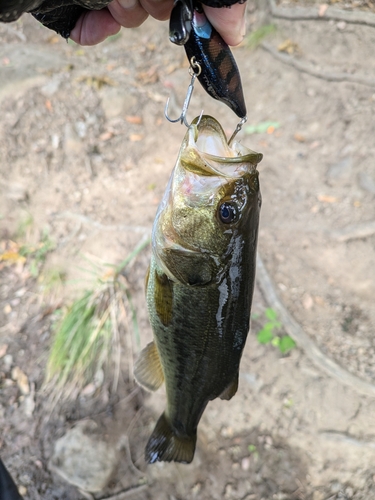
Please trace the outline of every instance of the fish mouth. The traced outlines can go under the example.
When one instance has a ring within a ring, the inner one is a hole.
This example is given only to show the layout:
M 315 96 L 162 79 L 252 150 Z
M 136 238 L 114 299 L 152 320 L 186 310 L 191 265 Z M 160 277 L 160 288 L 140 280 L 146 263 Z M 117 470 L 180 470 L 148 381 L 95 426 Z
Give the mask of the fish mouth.
M 263 155 L 247 148 L 238 142 L 229 143 L 226 135 L 220 123 L 214 118 L 208 115 L 204 115 L 194 119 L 186 134 L 185 143 L 186 152 L 190 158 L 190 161 L 184 162 L 187 168 L 186 162 L 190 164 L 194 156 L 199 156 L 201 160 L 198 163 L 202 174 L 209 175 L 221 175 L 227 177 L 231 177 L 243 174 L 244 168 L 239 168 L 241 164 L 246 166 L 245 170 L 254 170 L 256 166 L 262 159 Z M 197 166 L 197 157 L 195 157 L 193 162 Z

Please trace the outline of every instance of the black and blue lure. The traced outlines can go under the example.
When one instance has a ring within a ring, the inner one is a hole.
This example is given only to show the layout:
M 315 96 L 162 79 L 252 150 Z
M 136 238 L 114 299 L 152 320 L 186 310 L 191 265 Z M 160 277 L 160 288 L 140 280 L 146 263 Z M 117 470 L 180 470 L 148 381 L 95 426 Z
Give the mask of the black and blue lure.
M 206 17 L 200 4 L 196 3 L 192 0 L 176 0 L 170 18 L 170 31 L 169 38 L 173 43 L 184 46 L 189 62 L 199 81 L 208 94 L 212 97 L 228 105 L 236 115 L 245 121 L 247 113 L 239 70 L 229 47 L 220 35 L 213 27 Z

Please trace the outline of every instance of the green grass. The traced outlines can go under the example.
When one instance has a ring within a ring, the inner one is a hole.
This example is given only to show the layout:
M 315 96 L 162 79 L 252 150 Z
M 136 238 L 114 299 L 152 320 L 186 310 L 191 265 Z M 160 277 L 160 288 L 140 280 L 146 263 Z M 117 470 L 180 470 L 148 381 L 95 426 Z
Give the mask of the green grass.
M 81 296 L 72 303 L 57 320 L 54 329 L 54 337 L 47 365 L 46 378 L 46 384 L 51 390 L 52 398 L 60 397 L 67 398 L 74 396 L 93 379 L 98 370 L 105 369 L 112 379 L 114 391 L 116 389 L 120 370 L 120 327 L 126 325 L 128 309 L 137 345 L 139 346 L 139 331 L 136 311 L 133 305 L 131 293 L 126 280 L 122 273 L 131 262 L 149 243 L 149 239 L 143 239 L 119 266 L 110 265 L 112 272 L 106 274 L 105 278 L 97 278 L 95 286 L 83 292 Z
M 245 45 L 250 48 L 253 49 L 257 47 L 266 37 L 276 32 L 277 27 L 273 24 L 267 24 L 269 25 L 264 25 L 251 32 L 246 38 L 245 41 Z
M 45 262 L 48 253 L 52 251 L 56 248 L 55 244 L 50 238 L 47 230 L 44 230 L 42 234 L 39 242 L 35 245 L 31 245 L 26 243 L 21 246 L 19 250 L 19 254 L 27 259 L 27 263 L 29 267 L 30 274 L 35 278 L 39 276 L 41 269 Z

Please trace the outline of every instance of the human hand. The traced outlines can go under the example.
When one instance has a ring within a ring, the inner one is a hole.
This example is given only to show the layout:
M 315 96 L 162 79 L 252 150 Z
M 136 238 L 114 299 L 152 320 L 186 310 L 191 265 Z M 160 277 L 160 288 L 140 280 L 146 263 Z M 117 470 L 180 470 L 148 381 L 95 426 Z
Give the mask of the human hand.
M 94 45 L 100 43 L 108 37 L 119 32 L 122 26 L 128 28 L 138 27 L 146 20 L 149 15 L 159 20 L 165 20 L 169 18 L 173 5 L 173 0 L 113 0 L 106 9 L 95 11 L 87 11 L 80 17 L 70 34 L 70 38 L 77 43 L 84 45 Z M 218 8 L 203 6 L 206 16 L 214 27 L 221 35 L 224 40 L 230 45 L 237 45 L 242 41 L 245 34 L 245 15 L 246 3 L 241 4 L 237 3 L 230 7 Z

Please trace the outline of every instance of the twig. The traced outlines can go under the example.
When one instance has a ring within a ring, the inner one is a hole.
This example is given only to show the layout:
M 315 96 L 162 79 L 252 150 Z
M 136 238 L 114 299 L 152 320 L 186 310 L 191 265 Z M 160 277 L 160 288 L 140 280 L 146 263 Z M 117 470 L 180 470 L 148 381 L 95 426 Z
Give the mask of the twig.
M 318 7 L 299 7 L 285 8 L 277 6 L 275 0 L 269 0 L 270 10 L 273 17 L 291 20 L 324 20 L 345 21 L 346 23 L 366 25 L 368 26 L 375 27 L 375 14 L 367 11 L 349 11 L 328 6 L 324 13 L 322 14 Z
M 371 236 L 375 234 L 375 221 L 369 221 L 364 223 L 348 226 L 340 230 L 333 231 L 331 234 L 331 238 L 339 242 L 345 242 L 354 239 L 360 239 L 365 238 Z
M 319 368 L 340 382 L 350 387 L 359 393 L 371 397 L 375 397 L 375 385 L 363 380 L 344 369 L 337 363 L 324 354 L 310 337 L 305 332 L 295 320 L 281 302 L 276 292 L 275 288 L 259 254 L 257 256 L 257 280 L 261 290 L 267 302 L 279 315 L 279 317 L 286 331 L 303 351 L 308 358 Z
M 325 437 L 323 438 L 332 440 L 336 442 L 340 442 L 354 446 L 358 447 L 369 448 L 375 449 L 375 441 L 366 439 L 362 440 L 356 438 L 344 432 L 333 430 L 324 430 L 319 433 Z
M 105 231 L 127 231 L 140 233 L 145 234 L 149 234 L 152 228 L 145 226 L 117 225 L 106 225 L 92 219 L 86 216 L 81 214 L 68 211 L 63 212 L 54 214 L 53 217 L 57 219 L 69 218 L 78 220 L 83 223 L 91 225 L 96 228 Z
M 22 42 L 26 42 L 27 40 L 26 36 L 21 32 L 20 32 L 15 29 L 10 25 L 6 24 L 2 24 L 1 29 L 5 30 L 7 33 L 15 36 L 19 38 Z
M 270 53 L 273 57 L 283 63 L 293 67 L 299 71 L 330 82 L 348 82 L 362 84 L 371 87 L 375 87 L 375 78 L 367 77 L 363 75 L 359 75 L 342 72 L 331 72 L 322 70 L 315 67 L 311 64 L 299 60 L 286 54 L 280 52 L 270 45 L 263 42 L 260 45 L 263 49 Z
M 129 439 L 127 435 L 123 435 L 121 438 L 121 444 L 125 449 L 130 465 L 130 466 L 134 473 L 140 476 L 144 477 L 144 473 L 139 469 L 136 466 L 132 459 L 129 441 Z
M 130 497 L 131 496 L 136 493 L 138 493 L 148 488 L 148 484 L 142 484 L 140 485 L 136 485 L 129 488 L 121 492 L 114 495 L 109 496 L 100 498 L 100 500 L 123 500 Z

